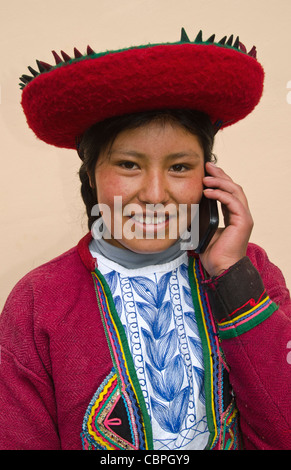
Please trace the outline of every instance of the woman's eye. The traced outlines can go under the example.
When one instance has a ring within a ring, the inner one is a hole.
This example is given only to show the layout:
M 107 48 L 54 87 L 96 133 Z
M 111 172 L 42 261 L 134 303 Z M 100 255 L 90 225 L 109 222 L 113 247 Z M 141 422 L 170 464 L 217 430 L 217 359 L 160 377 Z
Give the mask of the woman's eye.
M 187 170 L 188 169 L 185 165 L 181 164 L 174 164 L 176 165 L 172 165 L 171 169 L 172 167 L 173 171 L 178 172 L 182 172 Z
M 136 163 L 135 163 L 131 161 L 124 161 L 119 164 L 122 168 L 129 169 L 136 169 L 137 167 Z

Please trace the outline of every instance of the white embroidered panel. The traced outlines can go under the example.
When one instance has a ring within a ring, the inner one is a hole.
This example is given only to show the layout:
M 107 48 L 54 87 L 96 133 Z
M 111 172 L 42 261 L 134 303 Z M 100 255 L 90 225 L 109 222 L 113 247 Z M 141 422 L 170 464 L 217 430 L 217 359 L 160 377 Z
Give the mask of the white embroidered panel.
M 98 267 L 110 287 L 117 311 L 125 330 L 137 374 L 152 424 L 154 448 L 158 450 L 187 449 L 203 449 L 207 444 L 209 435 L 206 418 L 202 347 L 195 318 L 188 276 L 188 258 L 186 253 L 177 259 L 162 265 L 150 266 L 138 269 L 127 269 L 107 259 L 101 255 L 92 253 L 98 260 Z

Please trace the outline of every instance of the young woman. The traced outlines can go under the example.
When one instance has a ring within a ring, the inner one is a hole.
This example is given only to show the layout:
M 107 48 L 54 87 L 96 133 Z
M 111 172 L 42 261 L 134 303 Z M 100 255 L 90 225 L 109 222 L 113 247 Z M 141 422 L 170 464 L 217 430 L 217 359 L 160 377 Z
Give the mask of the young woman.
M 56 53 L 56 66 L 40 63 L 40 74 L 32 69 L 33 77 L 22 76 L 24 86 L 22 104 L 30 126 L 43 141 L 63 147 L 77 147 L 82 163 L 80 173 L 90 232 L 72 249 L 28 274 L 13 288 L 0 319 L 1 345 L 0 387 L 1 417 L 0 445 L 2 449 L 62 449 L 155 450 L 224 449 L 290 449 L 290 367 L 285 350 L 291 335 L 291 301 L 283 276 L 260 247 L 249 243 L 253 222 L 243 190 L 215 162 L 212 152 L 214 137 L 218 129 L 241 119 L 255 107 L 262 93 L 263 73 L 252 48 L 249 54 L 239 41 L 225 40 L 215 43 L 213 36 L 203 43 L 201 33 L 192 44 L 182 30 L 181 43 L 150 46 L 96 55 L 90 48 L 85 58 L 75 49 L 75 60 L 63 53 L 65 64 Z M 194 226 L 191 209 L 203 200 L 218 200 L 223 210 L 225 226 L 215 232 L 208 245 L 199 253 L 182 247 L 184 230 Z

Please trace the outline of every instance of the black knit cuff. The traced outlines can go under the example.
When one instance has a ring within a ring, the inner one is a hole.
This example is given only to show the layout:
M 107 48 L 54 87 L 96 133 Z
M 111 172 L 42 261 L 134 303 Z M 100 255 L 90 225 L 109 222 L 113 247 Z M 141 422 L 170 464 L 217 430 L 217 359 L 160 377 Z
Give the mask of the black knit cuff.
M 244 257 L 218 277 L 211 278 L 202 282 L 208 295 L 213 314 L 216 320 L 221 338 L 229 338 L 237 336 L 249 330 L 263 321 L 271 315 L 278 307 L 272 302 L 267 293 L 259 273 L 253 265 L 248 257 Z

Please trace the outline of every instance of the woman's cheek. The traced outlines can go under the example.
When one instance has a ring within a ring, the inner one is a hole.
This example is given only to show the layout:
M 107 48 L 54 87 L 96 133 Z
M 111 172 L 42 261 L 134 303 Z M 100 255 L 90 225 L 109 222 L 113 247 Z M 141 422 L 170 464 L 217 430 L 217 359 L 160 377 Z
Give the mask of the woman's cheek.
M 120 228 L 123 224 L 123 219 L 124 207 L 131 202 L 135 194 L 133 190 L 134 185 L 132 181 L 125 180 L 118 175 L 106 172 L 100 172 L 96 178 L 97 190 L 97 198 L 99 205 L 100 203 L 105 206 L 105 210 L 103 213 L 103 220 L 108 230 L 112 233 L 117 230 L 116 226 Z
M 114 201 L 115 196 L 119 196 L 123 194 L 124 189 L 119 177 L 110 172 L 110 173 L 104 171 L 100 171 L 96 176 L 97 195 L 97 199 L 99 203 L 107 204 L 113 207 Z
M 199 204 L 200 201 L 202 196 L 203 191 L 203 187 L 202 178 L 195 178 L 183 183 L 179 189 L 179 195 L 180 193 L 179 202 L 181 204 Z

